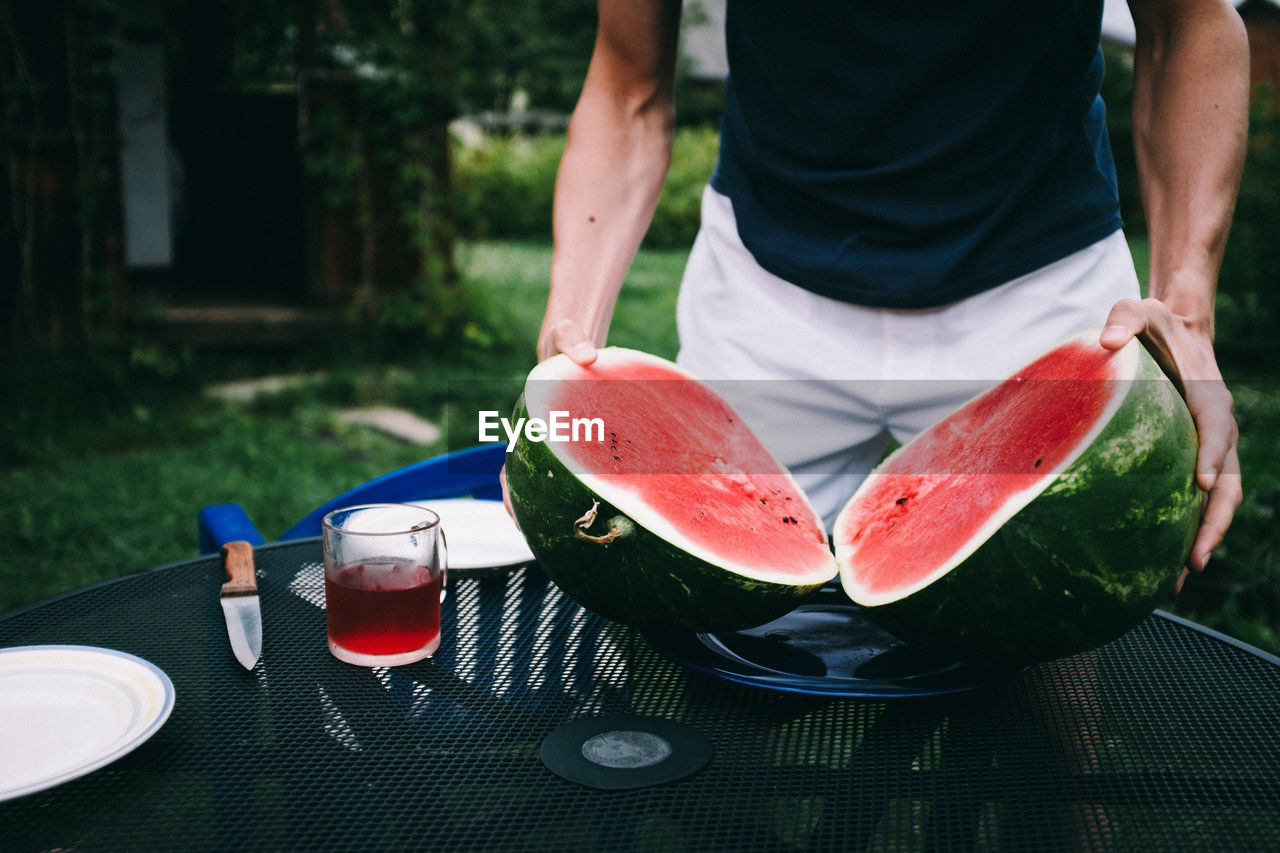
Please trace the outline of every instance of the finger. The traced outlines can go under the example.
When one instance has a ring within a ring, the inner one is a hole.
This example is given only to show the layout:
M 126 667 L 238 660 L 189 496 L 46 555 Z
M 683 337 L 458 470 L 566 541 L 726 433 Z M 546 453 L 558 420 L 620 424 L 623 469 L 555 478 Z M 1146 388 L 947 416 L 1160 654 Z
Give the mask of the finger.
M 511 519 L 516 523 L 517 529 L 519 529 L 519 524 L 514 511 L 510 498 L 507 481 L 505 473 L 505 464 L 500 470 L 498 475 L 500 484 L 503 504 L 506 511 Z
M 556 351 L 565 354 L 576 363 L 582 366 L 588 366 L 596 360 L 598 352 L 594 344 L 580 325 L 572 320 L 566 318 L 558 321 L 553 328 L 551 339 Z
M 1207 492 L 1214 488 L 1219 474 L 1225 470 L 1229 458 L 1234 454 L 1238 439 L 1238 427 L 1232 413 L 1233 405 L 1232 397 L 1222 380 L 1190 380 L 1184 383 L 1187 405 L 1194 419 L 1200 442 L 1196 466 L 1197 483 Z
M 1135 299 L 1125 299 L 1116 303 L 1111 310 L 1099 338 L 1100 344 L 1105 348 L 1114 350 L 1122 348 L 1134 337 L 1145 331 L 1148 325 L 1148 320 L 1142 302 Z
M 1175 583 L 1172 594 L 1176 596 L 1180 594 L 1186 581 L 1190 574 L 1189 570 L 1184 568 Z
M 1203 571 L 1210 559 L 1213 551 L 1223 540 L 1236 510 L 1241 504 L 1243 495 L 1238 456 L 1233 452 L 1228 455 L 1224 469 L 1217 479 L 1208 499 L 1197 535 L 1192 547 L 1188 563 L 1190 569 L 1197 572 Z

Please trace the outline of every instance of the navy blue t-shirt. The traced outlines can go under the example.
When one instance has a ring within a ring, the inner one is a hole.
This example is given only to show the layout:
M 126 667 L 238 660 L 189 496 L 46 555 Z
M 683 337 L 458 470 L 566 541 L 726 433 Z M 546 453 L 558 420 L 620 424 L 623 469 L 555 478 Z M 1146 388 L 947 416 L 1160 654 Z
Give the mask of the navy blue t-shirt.
M 726 27 L 730 74 L 719 161 L 711 184 L 731 198 L 743 242 L 764 268 L 804 288 L 843 300 L 872 306 L 914 308 L 945 304 L 1015 278 L 1097 241 L 1121 227 L 1114 173 L 1098 91 L 1103 71 L 1099 40 L 1102 0 L 728 0 Z

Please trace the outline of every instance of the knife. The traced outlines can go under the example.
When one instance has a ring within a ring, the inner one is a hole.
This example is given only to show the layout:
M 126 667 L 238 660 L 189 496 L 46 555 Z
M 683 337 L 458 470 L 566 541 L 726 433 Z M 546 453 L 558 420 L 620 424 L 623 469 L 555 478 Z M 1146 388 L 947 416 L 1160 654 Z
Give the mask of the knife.
M 228 580 L 221 588 L 220 599 L 226 622 L 231 646 L 237 660 L 248 670 L 254 667 L 261 653 L 262 643 L 262 625 L 252 546 L 246 541 L 235 541 L 224 544 L 220 552 Z

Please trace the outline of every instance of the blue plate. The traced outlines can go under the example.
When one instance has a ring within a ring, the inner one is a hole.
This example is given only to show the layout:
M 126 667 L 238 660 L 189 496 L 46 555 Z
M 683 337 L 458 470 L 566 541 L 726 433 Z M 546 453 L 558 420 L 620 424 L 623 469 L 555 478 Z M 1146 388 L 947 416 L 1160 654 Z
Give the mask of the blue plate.
M 645 637 L 664 656 L 691 669 L 732 682 L 783 692 L 854 698 L 889 698 L 933 696 L 968 691 L 992 680 L 992 672 L 959 663 L 936 661 L 909 647 L 870 621 L 859 607 L 847 598 L 838 585 L 828 585 L 788 614 L 764 625 L 736 631 L 705 633 L 671 631 Z

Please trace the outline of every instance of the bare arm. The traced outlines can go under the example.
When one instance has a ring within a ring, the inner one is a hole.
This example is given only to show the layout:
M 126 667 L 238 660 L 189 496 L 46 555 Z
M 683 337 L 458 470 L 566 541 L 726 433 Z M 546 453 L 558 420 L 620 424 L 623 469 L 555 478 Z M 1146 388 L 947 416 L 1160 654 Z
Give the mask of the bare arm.
M 1135 148 L 1151 247 L 1148 300 L 1120 302 L 1112 311 L 1101 341 L 1116 348 L 1138 334 L 1170 374 L 1180 381 L 1200 437 L 1196 479 L 1209 498 L 1188 567 L 1201 571 L 1223 537 L 1242 496 L 1231 395 L 1224 385 L 1213 351 L 1213 312 L 1218 274 L 1245 155 L 1249 93 L 1248 43 L 1241 19 L 1225 0 L 1129 0 L 1137 31 L 1134 73 Z
M 669 163 L 674 119 L 673 83 L 680 4 L 673 0 L 600 0 L 597 38 L 584 87 L 570 123 L 566 148 L 558 173 L 553 216 L 554 244 L 549 298 L 538 341 L 539 359 L 564 351 L 582 364 L 595 360 L 595 348 L 604 344 L 620 287 L 652 217 Z
M 1131 0 L 1138 36 L 1135 55 L 1134 106 L 1135 145 L 1152 248 L 1150 293 L 1207 335 L 1212 335 L 1212 312 L 1216 278 L 1225 243 L 1245 155 L 1249 93 L 1248 45 L 1244 27 L 1235 10 L 1222 0 Z

